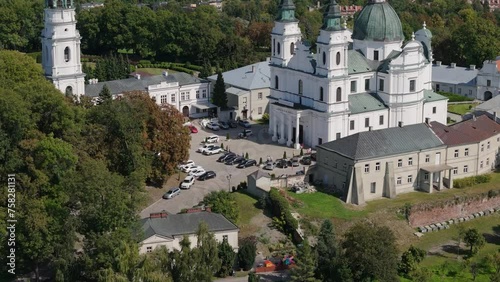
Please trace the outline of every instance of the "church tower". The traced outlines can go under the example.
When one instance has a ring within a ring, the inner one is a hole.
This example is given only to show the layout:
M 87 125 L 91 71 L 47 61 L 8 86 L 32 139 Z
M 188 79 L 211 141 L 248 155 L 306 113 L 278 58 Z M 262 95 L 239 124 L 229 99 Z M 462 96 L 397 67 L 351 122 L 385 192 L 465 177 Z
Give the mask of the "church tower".
M 74 0 L 45 0 L 44 21 L 44 28 L 41 35 L 42 47 L 42 66 L 46 77 L 53 82 L 56 88 L 67 95 L 74 95 L 78 97 L 85 94 L 85 85 L 84 80 L 85 74 L 82 72 L 80 44 L 81 37 L 76 27 L 75 11 Z
M 286 67 L 291 57 L 295 54 L 295 50 L 297 43 L 301 41 L 301 32 L 298 23 L 298 21 L 295 17 L 295 6 L 292 0 L 282 0 L 279 7 L 279 14 L 275 22 L 275 25 L 271 34 L 272 54 L 271 59 L 271 64 Z

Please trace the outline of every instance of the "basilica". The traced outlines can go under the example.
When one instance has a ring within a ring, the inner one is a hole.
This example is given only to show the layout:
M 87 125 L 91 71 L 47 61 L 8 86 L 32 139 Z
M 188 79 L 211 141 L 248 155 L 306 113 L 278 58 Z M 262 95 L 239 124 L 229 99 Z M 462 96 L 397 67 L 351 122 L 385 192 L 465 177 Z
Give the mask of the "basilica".
M 323 18 L 323 24 L 317 39 L 315 52 L 311 52 L 311 46 L 302 37 L 292 0 L 282 0 L 277 18 L 271 34 L 272 50 L 270 64 L 270 75 L 271 81 L 269 101 L 270 127 L 269 131 L 274 141 L 298 148 L 304 146 L 313 147 L 360 132 L 393 127 L 397 127 L 435 121 L 446 125 L 447 98 L 433 92 L 431 85 L 433 56 L 431 42 L 432 34 L 425 24 L 405 42 L 400 19 L 392 7 L 384 0 L 371 0 L 366 4 L 356 20 L 352 31 L 342 22 L 340 6 L 333 0 L 326 9 Z

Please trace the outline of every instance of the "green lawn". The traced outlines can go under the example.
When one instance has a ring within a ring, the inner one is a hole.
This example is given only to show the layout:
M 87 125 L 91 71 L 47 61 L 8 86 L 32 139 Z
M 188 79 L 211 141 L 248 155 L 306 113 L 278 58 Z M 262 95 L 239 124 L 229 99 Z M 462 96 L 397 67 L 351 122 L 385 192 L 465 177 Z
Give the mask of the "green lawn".
M 289 191 L 290 196 L 301 201 L 303 206 L 296 208 L 299 213 L 316 219 L 335 218 L 343 219 L 347 220 L 355 217 L 359 217 L 367 214 L 367 212 L 363 210 L 348 209 L 346 204 L 336 197 L 331 195 L 320 192 L 297 194 Z
M 153 75 L 159 75 L 163 74 L 163 71 L 168 71 L 170 73 L 174 73 L 178 71 L 171 70 L 167 70 L 160 68 L 140 68 L 136 70 L 142 72 L 144 72 Z
M 463 115 L 472 110 L 478 104 L 474 103 L 468 103 L 464 104 L 456 104 L 448 105 L 448 112 L 451 112 L 456 114 Z
M 240 229 L 240 236 L 243 237 L 251 235 L 256 235 L 254 234 L 261 226 L 253 226 L 251 223 L 251 219 L 263 211 L 256 207 L 257 200 L 246 194 L 240 192 L 232 193 L 234 195 L 239 211 L 239 217 L 237 225 Z

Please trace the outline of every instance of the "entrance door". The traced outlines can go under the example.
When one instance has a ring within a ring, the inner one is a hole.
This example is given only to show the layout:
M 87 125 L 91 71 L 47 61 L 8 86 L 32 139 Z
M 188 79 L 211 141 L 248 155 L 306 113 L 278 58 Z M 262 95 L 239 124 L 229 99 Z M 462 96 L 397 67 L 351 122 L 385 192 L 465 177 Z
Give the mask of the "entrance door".
M 242 111 L 242 116 L 245 121 L 247 118 L 247 114 L 248 110 L 246 110 L 246 109 Z
M 303 136 L 303 125 L 299 125 L 299 144 L 303 144 L 304 143 Z
M 488 91 L 487 90 L 484 94 L 484 101 L 490 100 L 492 97 L 492 92 Z
M 182 110 L 182 112 L 184 116 L 185 117 L 189 117 L 189 108 L 188 106 L 184 106 Z
M 440 164 L 440 161 L 441 157 L 440 153 L 436 153 L 435 162 L 436 165 Z

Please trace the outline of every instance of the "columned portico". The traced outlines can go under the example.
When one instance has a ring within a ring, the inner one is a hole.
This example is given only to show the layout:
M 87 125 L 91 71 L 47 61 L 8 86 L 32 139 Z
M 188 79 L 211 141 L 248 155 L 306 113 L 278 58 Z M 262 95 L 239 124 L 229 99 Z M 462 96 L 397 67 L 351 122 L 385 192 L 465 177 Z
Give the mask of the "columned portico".
M 280 137 L 278 141 L 279 144 L 284 144 L 286 143 L 285 134 L 285 123 L 286 117 L 284 113 L 281 113 L 281 117 L 280 132 Z
M 453 167 L 448 165 L 440 164 L 421 168 L 422 174 L 421 178 L 424 180 L 419 183 L 421 183 L 420 188 L 428 193 L 432 193 L 434 188 L 435 188 L 439 191 L 441 191 L 445 185 L 448 189 L 453 187 L 452 172 Z M 445 174 L 445 171 L 448 171 L 449 178 L 444 178 Z
M 294 148 L 296 149 L 300 149 L 301 145 L 299 142 L 300 126 L 300 118 L 301 114 L 299 113 L 297 113 L 296 117 L 296 121 L 295 126 L 296 124 L 295 137 L 295 141 Z
M 287 138 L 287 145 L 288 147 L 292 146 L 293 142 L 292 137 L 292 122 L 291 118 L 287 118 L 288 129 Z

